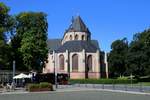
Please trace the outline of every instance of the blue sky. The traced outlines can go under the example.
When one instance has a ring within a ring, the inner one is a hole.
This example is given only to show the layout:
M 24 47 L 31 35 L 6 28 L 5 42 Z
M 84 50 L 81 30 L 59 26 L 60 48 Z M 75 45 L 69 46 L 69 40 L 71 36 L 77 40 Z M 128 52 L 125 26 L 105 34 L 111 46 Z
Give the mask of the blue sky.
M 117 39 L 121 39 L 125 37 L 127 37 L 129 41 L 130 41 L 135 33 L 140 32 L 150 27 L 150 0 L 0 0 L 0 1 L 5 3 L 5 4 L 11 8 L 10 14 L 17 14 L 24 11 L 40 11 L 45 12 L 48 16 L 47 15 L 49 25 L 48 32 L 48 38 L 62 38 L 64 32 L 69 26 L 70 25 L 72 16 L 80 15 L 83 20 L 92 33 L 92 39 L 95 39 L 99 41 L 100 49 L 106 51 L 110 51 L 110 47 L 112 42 Z

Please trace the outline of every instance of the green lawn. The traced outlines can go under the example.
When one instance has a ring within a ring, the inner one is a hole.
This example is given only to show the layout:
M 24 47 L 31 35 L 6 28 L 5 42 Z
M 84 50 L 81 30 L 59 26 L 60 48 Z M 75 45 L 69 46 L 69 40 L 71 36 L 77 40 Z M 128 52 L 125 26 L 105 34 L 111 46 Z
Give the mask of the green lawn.
M 131 85 L 131 80 L 129 79 L 70 79 L 69 82 L 73 84 L 75 83 L 86 84 L 126 84 Z M 139 85 L 146 86 L 150 86 L 150 82 L 139 82 L 136 80 L 132 80 L 133 85 L 132 83 L 132 85 L 137 86 L 141 86 Z
M 150 86 L 150 82 L 141 82 L 136 85 L 138 85 L 149 86 Z
M 71 79 L 68 81 L 72 84 L 76 83 L 85 84 L 130 84 L 131 82 L 131 80 L 129 79 Z M 137 80 L 133 79 L 132 82 L 132 83 L 137 84 Z
M 150 86 L 150 82 L 139 82 L 137 83 L 133 83 L 132 85 L 135 86 L 141 86 L 139 85 L 146 86 Z M 131 84 L 127 84 L 130 86 Z

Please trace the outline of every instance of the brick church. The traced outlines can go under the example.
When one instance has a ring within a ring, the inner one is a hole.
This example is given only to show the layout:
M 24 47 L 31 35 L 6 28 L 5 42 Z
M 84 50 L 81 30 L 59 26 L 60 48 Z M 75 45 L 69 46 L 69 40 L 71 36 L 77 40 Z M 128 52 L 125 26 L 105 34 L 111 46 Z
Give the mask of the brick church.
M 63 73 L 68 74 L 71 79 L 78 79 L 93 78 L 97 79 L 103 77 L 108 77 L 108 69 L 105 62 L 105 53 L 100 50 L 99 44 L 97 40 L 92 40 L 91 37 L 91 33 L 88 28 L 84 23 L 80 16 L 79 16 L 72 18 L 72 22 L 68 29 L 65 31 L 63 37 L 60 39 L 49 39 L 48 42 L 49 53 L 48 54 L 48 62 L 43 70 L 43 73 L 54 73 L 54 70 L 58 72 L 56 73 Z

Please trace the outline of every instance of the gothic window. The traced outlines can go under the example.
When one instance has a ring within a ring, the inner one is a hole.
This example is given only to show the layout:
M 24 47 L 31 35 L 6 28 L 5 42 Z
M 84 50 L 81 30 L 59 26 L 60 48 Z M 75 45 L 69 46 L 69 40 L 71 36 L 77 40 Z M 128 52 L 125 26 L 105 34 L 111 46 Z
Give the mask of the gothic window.
M 84 40 L 84 35 L 82 35 L 82 40 Z
M 88 71 L 92 71 L 92 55 L 89 55 L 87 59 L 87 63 Z
M 75 53 L 72 57 L 72 71 L 78 71 L 78 55 L 76 54 Z
M 64 70 L 64 57 L 65 56 L 61 55 L 59 57 L 59 62 L 60 70 Z
M 72 35 L 70 35 L 70 40 L 72 40 Z
M 78 40 L 78 35 L 76 34 L 75 36 L 75 40 Z

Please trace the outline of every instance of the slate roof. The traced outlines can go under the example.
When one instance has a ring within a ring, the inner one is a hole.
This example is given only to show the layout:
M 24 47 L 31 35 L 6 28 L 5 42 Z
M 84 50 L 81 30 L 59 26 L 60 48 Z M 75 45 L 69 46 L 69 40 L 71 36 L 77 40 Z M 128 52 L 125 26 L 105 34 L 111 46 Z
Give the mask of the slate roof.
M 54 50 L 59 53 L 60 52 L 66 52 L 67 49 L 70 52 L 81 52 L 84 48 L 85 52 L 97 52 L 95 51 L 100 50 L 99 45 L 97 40 L 92 40 L 88 41 L 78 40 L 69 41 L 65 42 L 62 46 L 61 43 L 61 39 L 49 39 L 47 42 L 49 50 L 49 51 L 53 51 Z M 72 19 L 72 23 L 68 29 L 67 31 L 66 29 L 65 35 L 68 32 L 86 32 L 90 37 L 91 33 L 90 32 L 84 23 L 80 16 L 78 16 Z
M 99 46 L 98 41 L 97 40 L 85 41 L 78 41 L 80 40 L 74 41 L 69 41 L 65 43 L 62 45 L 61 44 L 61 39 L 49 39 L 47 43 L 48 43 L 48 45 L 49 51 L 53 51 L 54 49 L 57 53 L 61 52 L 65 52 L 67 50 L 70 52 L 79 52 L 83 50 L 84 48 L 86 52 L 92 52 L 90 53 L 95 52 L 100 49 Z
M 61 45 L 61 39 L 49 39 L 48 38 L 47 45 L 49 49 L 49 51 L 57 50 Z
M 87 41 L 81 41 L 77 40 L 79 41 L 69 41 L 65 43 L 56 50 L 57 53 L 64 52 L 66 52 L 67 49 L 69 52 L 81 52 L 84 48 L 85 52 L 92 52 L 92 53 L 97 51 L 98 50 L 100 49 L 95 45 L 97 44 L 93 45 L 91 42 Z
M 99 44 L 97 40 L 92 40 L 90 41 L 92 45 L 93 44 L 96 48 L 100 49 Z
M 66 33 L 69 32 L 87 32 L 85 33 L 90 34 L 90 32 L 84 23 L 80 16 L 78 16 L 72 19 L 72 23 L 69 27 L 67 31 L 66 29 Z

